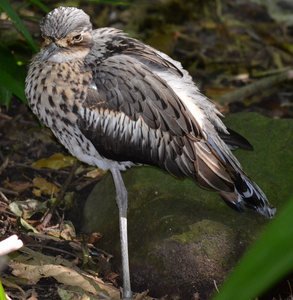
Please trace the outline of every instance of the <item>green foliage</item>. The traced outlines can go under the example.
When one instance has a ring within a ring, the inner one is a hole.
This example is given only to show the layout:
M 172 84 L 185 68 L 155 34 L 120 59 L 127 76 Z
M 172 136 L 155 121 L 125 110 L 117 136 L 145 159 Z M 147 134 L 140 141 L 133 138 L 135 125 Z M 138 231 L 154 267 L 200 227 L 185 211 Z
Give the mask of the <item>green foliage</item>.
M 0 5 L 1 7 L 6 13 L 9 17 L 14 23 L 14 26 L 19 30 L 30 46 L 36 53 L 38 50 L 38 48 L 32 37 L 15 10 L 7 0 L 0 0 Z
M 242 300 L 253 299 L 263 293 L 277 281 L 290 272 L 293 268 L 293 217 L 293 197 L 290 202 L 284 207 L 273 221 L 269 225 L 258 242 L 254 245 L 236 268 L 235 270 L 220 289 L 220 293 L 213 298 L 213 300 L 226 300 L 233 299 Z
M 2 285 L 0 281 L 0 300 L 5 300 L 6 298 L 4 290 Z
M 0 104 L 4 105 L 9 106 L 12 95 L 13 94 L 27 104 L 27 100 L 25 96 L 24 89 L 25 87 L 24 83 L 26 74 L 26 70 L 24 66 L 22 66 L 23 62 L 17 59 L 17 51 L 10 50 L 11 48 L 15 49 L 19 49 L 23 56 L 23 52 L 29 50 L 34 53 L 38 51 L 38 48 L 36 44 L 16 11 L 7 0 L 0 0 L 0 7 L 5 11 L 7 15 L 12 21 L 15 27 L 22 35 L 26 41 L 27 45 L 20 44 L 19 42 L 13 41 L 9 43 L 5 41 L 1 41 L 0 52 L 0 63 L 1 67 L 0 72 Z M 20 59 L 23 60 L 23 57 Z
M 14 56 L 9 49 L 5 47 L 0 45 L 0 60 L 1 64 L 0 73 L 0 104 L 4 105 L 9 106 L 10 101 L 12 94 L 16 95 L 20 99 L 27 104 L 27 100 L 25 96 L 24 90 L 25 70 L 20 66 L 17 63 Z
M 50 12 L 50 9 L 44 4 L 38 0 L 30 0 L 30 3 L 32 3 L 36 5 L 46 12 L 46 13 Z

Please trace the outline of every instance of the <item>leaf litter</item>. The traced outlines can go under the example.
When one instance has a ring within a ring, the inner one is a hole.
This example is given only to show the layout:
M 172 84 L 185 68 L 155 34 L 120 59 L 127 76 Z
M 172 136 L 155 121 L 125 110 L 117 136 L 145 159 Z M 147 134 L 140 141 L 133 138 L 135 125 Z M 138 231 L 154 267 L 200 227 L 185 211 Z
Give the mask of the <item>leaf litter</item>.
M 11 274 L 21 279 L 27 279 L 27 286 L 37 285 L 42 278 L 54 278 L 58 284 L 59 291 L 66 290 L 70 287 L 70 291 L 82 295 L 86 294 L 89 299 L 119 299 L 119 290 L 110 284 L 106 284 L 99 278 L 97 273 L 93 275 L 81 269 L 78 265 L 82 259 L 81 253 L 74 254 L 69 251 L 76 251 L 81 250 L 80 242 L 76 241 L 75 242 L 62 240 L 60 238 L 52 237 L 48 234 L 33 234 L 23 235 L 21 239 L 26 240 L 28 247 L 23 247 L 16 253 L 11 254 L 8 266 L 12 269 Z M 53 256 L 39 252 L 40 248 L 51 253 L 55 250 L 59 253 Z M 62 257 L 61 254 L 65 256 L 71 256 L 71 260 Z M 11 281 L 7 277 L 5 283 Z M 31 249 L 36 247 L 38 251 Z
M 79 287 L 83 290 L 97 296 L 102 295 L 103 297 L 107 294 L 114 299 L 119 297 L 117 290 L 111 289 L 102 282 L 102 280 L 97 277 L 88 274 L 82 271 L 72 263 L 69 261 L 59 257 L 53 257 L 39 253 L 28 248 L 24 247 L 20 252 L 23 252 L 14 260 L 9 262 L 9 266 L 13 269 L 12 274 L 18 277 L 28 279 L 28 284 L 36 284 L 41 278 L 52 277 L 56 279 L 60 283 L 70 286 L 75 286 Z
M 0 233 L 2 237 L 10 233 L 19 232 L 27 247 L 9 256 L 12 273 L 5 271 L 2 281 L 13 299 L 94 299 L 120 298 L 115 279 L 118 275 L 111 271 L 111 255 L 96 248 L 102 235 L 98 232 L 96 242 L 90 241 L 86 238 L 76 238 L 75 227 L 64 219 L 70 219 L 65 209 L 69 207 L 76 209 L 70 218 L 78 224 L 80 208 L 73 200 L 78 192 L 82 200 L 87 193 L 87 189 L 103 176 L 103 172 L 81 164 L 75 173 L 75 177 L 65 194 L 66 202 L 60 204 L 49 225 L 45 229 L 40 226 L 44 214 L 52 204 L 75 161 L 55 140 L 50 131 L 41 129 L 27 109 L 17 103 L 10 111 L 11 116 L 1 113 L 0 124 L 0 158 L 3 163 L 0 167 L 1 191 L 7 200 L 0 196 Z M 191 1 L 182 2 L 169 0 L 164 6 L 168 20 L 161 22 L 164 18 L 158 10 L 153 8 L 152 13 L 144 13 L 145 8 L 139 7 L 141 14 L 132 13 L 135 6 L 129 10 L 134 18 L 134 22 L 125 9 L 119 16 L 130 32 L 138 32 L 136 27 L 149 28 L 141 34 L 145 42 L 151 41 L 166 48 L 161 50 L 171 55 L 183 63 L 194 77 L 201 89 L 208 93 L 211 98 L 216 98 L 251 82 L 257 81 L 271 72 L 277 73 L 292 66 L 292 28 L 285 25 L 292 24 L 292 16 L 280 12 L 277 17 L 273 11 L 274 1 L 253 0 L 263 5 L 258 7 L 250 2 L 217 1 L 217 17 L 208 2 L 203 3 L 202 9 L 190 9 Z M 241 109 L 257 111 L 272 117 L 292 117 L 292 101 L 288 101 L 292 96 L 292 88 L 286 83 L 276 89 L 259 88 L 263 95 L 250 96 L 238 105 L 233 101 L 227 109 L 232 112 Z M 45 282 L 52 291 L 47 293 L 39 289 Z M 112 20 L 108 20 L 105 12 L 102 26 L 111 25 Z M 109 284 L 101 284 L 98 276 L 108 279 Z M 270 18 L 277 20 L 282 18 L 282 24 L 271 22 Z M 20 294 L 15 293 L 15 287 L 23 288 Z M 143 299 L 146 294 L 137 295 L 135 299 Z M 175 23 L 167 28 L 165 23 Z M 135 20 L 135 15 L 139 15 L 139 20 Z M 98 258 L 93 254 L 99 253 Z M 202 18 L 197 19 L 200 13 Z M 162 37 L 165 41 L 162 45 Z

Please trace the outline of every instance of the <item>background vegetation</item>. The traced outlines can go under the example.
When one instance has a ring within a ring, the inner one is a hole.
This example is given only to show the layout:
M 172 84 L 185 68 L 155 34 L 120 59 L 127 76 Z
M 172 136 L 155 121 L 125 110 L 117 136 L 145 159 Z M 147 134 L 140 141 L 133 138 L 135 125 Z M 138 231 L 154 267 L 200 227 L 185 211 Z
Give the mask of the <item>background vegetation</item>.
M 138 1 L 134 2 L 108 1 L 101 3 L 86 1 L 64 1 L 58 4 L 77 6 L 89 13 L 96 27 L 112 26 L 124 29 L 132 36 L 138 38 L 181 61 L 191 74 L 202 90 L 211 98 L 218 100 L 219 108 L 225 113 L 244 111 L 256 111 L 273 118 L 292 118 L 293 114 L 292 106 L 293 92 L 292 84 L 293 42 L 293 7 L 291 1 L 211 1 L 195 1 L 163 0 L 161 1 Z M 273 288 L 278 281 L 289 279 L 288 284 L 292 285 L 293 255 L 293 199 L 284 199 L 284 206 L 254 246 L 249 251 L 219 291 L 213 300 L 230 299 L 252 299 Z M 2 105 L 0 119 L 8 110 L 12 99 L 18 106 L 21 102 L 28 104 L 23 91 L 28 62 L 32 55 L 37 52 L 41 41 L 38 26 L 39 19 L 57 5 L 49 1 L 16 1 L 0 0 L 0 104 Z M 282 296 L 284 300 L 290 293 L 290 287 Z

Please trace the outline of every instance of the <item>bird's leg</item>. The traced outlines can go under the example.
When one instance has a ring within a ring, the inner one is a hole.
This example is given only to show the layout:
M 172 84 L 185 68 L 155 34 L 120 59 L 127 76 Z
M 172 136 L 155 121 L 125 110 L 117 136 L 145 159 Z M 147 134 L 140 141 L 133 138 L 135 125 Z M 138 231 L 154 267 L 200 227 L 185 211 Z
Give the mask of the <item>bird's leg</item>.
M 130 282 L 129 261 L 128 250 L 127 227 L 127 201 L 128 203 L 127 195 L 127 191 L 125 186 L 119 169 L 113 168 L 111 170 L 116 190 L 116 200 L 119 211 L 119 219 L 120 237 L 121 247 L 122 261 L 123 283 L 123 299 L 132 299 L 131 285 Z

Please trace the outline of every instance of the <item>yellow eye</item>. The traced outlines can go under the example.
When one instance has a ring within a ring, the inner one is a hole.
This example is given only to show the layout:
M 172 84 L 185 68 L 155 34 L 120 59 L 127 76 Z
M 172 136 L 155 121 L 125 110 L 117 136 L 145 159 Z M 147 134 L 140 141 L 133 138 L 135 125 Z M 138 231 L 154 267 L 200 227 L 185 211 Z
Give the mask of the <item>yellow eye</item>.
M 83 39 L 82 35 L 80 34 L 76 35 L 72 38 L 72 40 L 74 43 L 78 43 L 82 41 Z

